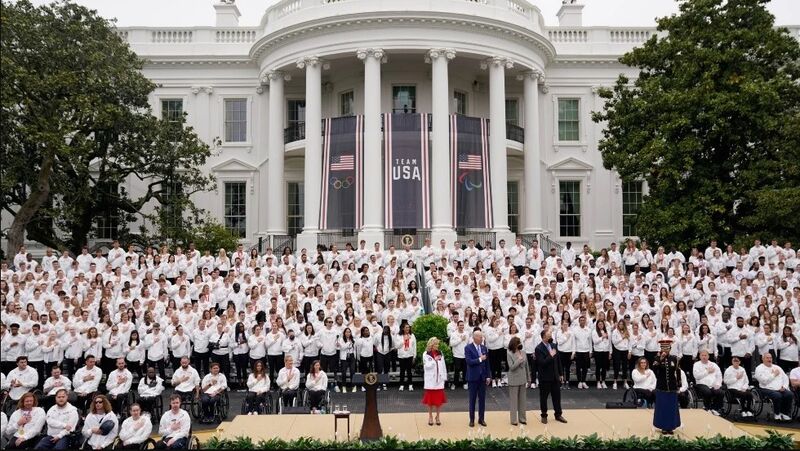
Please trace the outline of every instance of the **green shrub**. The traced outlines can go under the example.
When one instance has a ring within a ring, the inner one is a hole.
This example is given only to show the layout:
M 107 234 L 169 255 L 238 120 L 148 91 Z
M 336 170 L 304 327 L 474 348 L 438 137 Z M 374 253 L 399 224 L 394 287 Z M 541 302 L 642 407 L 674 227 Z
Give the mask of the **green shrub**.
M 469 449 L 527 449 L 560 450 L 582 449 L 587 450 L 613 450 L 620 449 L 639 450 L 648 449 L 671 450 L 731 450 L 735 449 L 754 450 L 791 450 L 794 445 L 792 437 L 772 431 L 767 431 L 767 436 L 745 436 L 737 438 L 726 438 L 719 435 L 712 437 L 702 437 L 691 440 L 683 440 L 673 436 L 663 436 L 655 438 L 634 437 L 618 439 L 604 439 L 594 434 L 586 436 L 577 436 L 565 438 L 548 438 L 543 436 L 496 439 L 489 437 L 470 439 L 463 438 L 451 440 L 426 439 L 414 442 L 407 442 L 391 436 L 384 437 L 379 440 L 370 442 L 321 440 L 306 437 L 291 441 L 279 439 L 264 440 L 254 443 L 248 438 L 240 437 L 232 440 L 212 438 L 201 446 L 202 449 L 225 449 L 229 450 L 246 449 L 271 450 L 339 450 L 351 449 L 374 450 L 394 450 L 398 449 L 413 450 L 461 451 Z
M 414 322 L 412 331 L 417 341 L 417 356 L 416 363 L 417 369 L 420 369 L 422 364 L 422 355 L 426 349 L 427 341 L 432 337 L 437 337 L 440 341 L 439 349 L 443 355 L 449 371 L 452 367 L 452 351 L 449 346 L 448 341 L 447 330 L 448 320 L 438 315 L 428 314 L 420 317 Z

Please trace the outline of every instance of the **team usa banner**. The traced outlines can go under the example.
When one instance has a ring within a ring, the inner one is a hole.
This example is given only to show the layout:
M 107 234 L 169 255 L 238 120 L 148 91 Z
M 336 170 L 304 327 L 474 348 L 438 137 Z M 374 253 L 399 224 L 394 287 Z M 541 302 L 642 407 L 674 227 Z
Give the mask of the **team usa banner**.
M 489 162 L 488 119 L 476 118 L 453 114 L 450 119 L 451 172 L 453 208 L 453 223 L 456 228 L 468 228 L 489 229 L 493 227 L 492 220 L 492 203 Z
M 363 215 L 362 203 L 363 195 L 363 132 L 364 124 L 363 115 L 325 119 L 324 124 L 323 153 L 323 179 L 321 196 L 320 229 L 356 229 L 361 227 Z
M 384 114 L 385 178 L 387 180 L 385 194 L 385 222 L 387 229 L 402 228 L 430 228 L 430 187 L 428 114 L 398 113 L 399 114 Z

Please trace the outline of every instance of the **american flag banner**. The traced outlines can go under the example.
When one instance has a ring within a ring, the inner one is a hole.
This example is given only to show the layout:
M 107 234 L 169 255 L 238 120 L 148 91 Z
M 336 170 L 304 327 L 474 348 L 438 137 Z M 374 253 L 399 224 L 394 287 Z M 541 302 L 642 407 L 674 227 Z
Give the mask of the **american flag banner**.
M 363 115 L 336 118 L 329 118 L 324 121 L 323 154 L 323 168 L 321 194 L 320 229 L 327 230 L 356 229 L 361 227 L 363 215 Z
M 491 185 L 489 165 L 489 132 L 487 119 L 470 117 L 455 114 L 450 117 L 451 184 L 451 194 L 453 201 L 452 219 L 455 227 L 462 228 L 489 229 L 493 227 Z
M 385 193 L 385 223 L 387 229 L 402 228 L 430 228 L 430 160 L 429 149 L 428 114 L 406 113 L 384 114 L 384 157 L 386 186 Z

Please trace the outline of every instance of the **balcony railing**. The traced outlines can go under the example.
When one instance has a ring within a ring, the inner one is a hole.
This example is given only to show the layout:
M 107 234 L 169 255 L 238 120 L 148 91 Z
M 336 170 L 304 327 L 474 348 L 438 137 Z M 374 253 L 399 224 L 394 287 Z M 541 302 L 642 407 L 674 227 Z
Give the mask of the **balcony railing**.
M 284 143 L 286 144 L 297 141 L 303 140 L 306 138 L 305 127 L 305 122 L 298 122 L 290 124 L 290 126 L 284 129 Z
M 322 245 L 326 250 L 330 249 L 331 245 L 336 245 L 338 249 L 343 250 L 346 248 L 346 244 L 350 243 L 354 249 L 358 247 L 358 239 L 357 232 L 353 229 L 336 230 L 331 230 L 320 232 L 317 236 L 318 245 Z
M 496 246 L 496 233 L 487 230 L 465 229 L 457 228 L 456 230 L 458 242 L 463 246 L 465 246 L 469 240 L 474 240 L 476 247 L 483 249 L 488 241 L 493 250 Z
M 506 139 L 514 141 L 521 143 L 524 143 L 524 128 L 514 124 L 506 123 Z
M 411 245 L 411 249 L 420 249 L 424 244 L 426 239 L 431 239 L 431 233 L 429 230 L 415 229 L 397 229 L 387 231 L 384 238 L 384 245 L 387 250 L 392 244 L 398 249 L 404 249 L 403 237 L 407 235 L 411 236 L 413 240 L 413 244 Z

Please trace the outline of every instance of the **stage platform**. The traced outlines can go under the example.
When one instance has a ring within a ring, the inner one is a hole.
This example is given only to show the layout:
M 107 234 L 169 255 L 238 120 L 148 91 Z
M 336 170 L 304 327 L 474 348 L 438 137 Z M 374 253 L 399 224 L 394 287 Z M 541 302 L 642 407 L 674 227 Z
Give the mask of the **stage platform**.
M 494 411 L 486 412 L 487 427 L 469 427 L 467 412 L 441 412 L 442 426 L 428 426 L 426 413 L 388 413 L 379 415 L 384 436 L 394 436 L 402 440 L 473 438 L 489 436 L 499 438 L 534 437 L 538 436 L 562 438 L 595 434 L 603 438 L 646 437 L 656 437 L 660 435 L 652 426 L 652 410 L 636 409 L 627 410 L 579 409 L 564 412 L 567 424 L 557 423 L 551 416 L 547 425 L 540 424 L 538 411 L 528 411 L 528 426 L 510 426 L 508 412 Z M 339 420 L 338 434 L 334 435 L 334 415 L 279 415 L 257 416 L 238 415 L 232 421 L 222 423 L 212 435 L 224 439 L 246 436 L 255 441 L 276 438 L 290 440 L 305 437 L 327 440 L 347 440 L 346 421 Z M 676 431 L 675 437 L 689 440 L 698 437 L 710 437 L 719 434 L 729 438 L 750 435 L 731 422 L 699 409 L 681 410 L 682 427 Z M 350 439 L 357 439 L 362 425 L 363 414 L 352 414 L 350 420 Z

